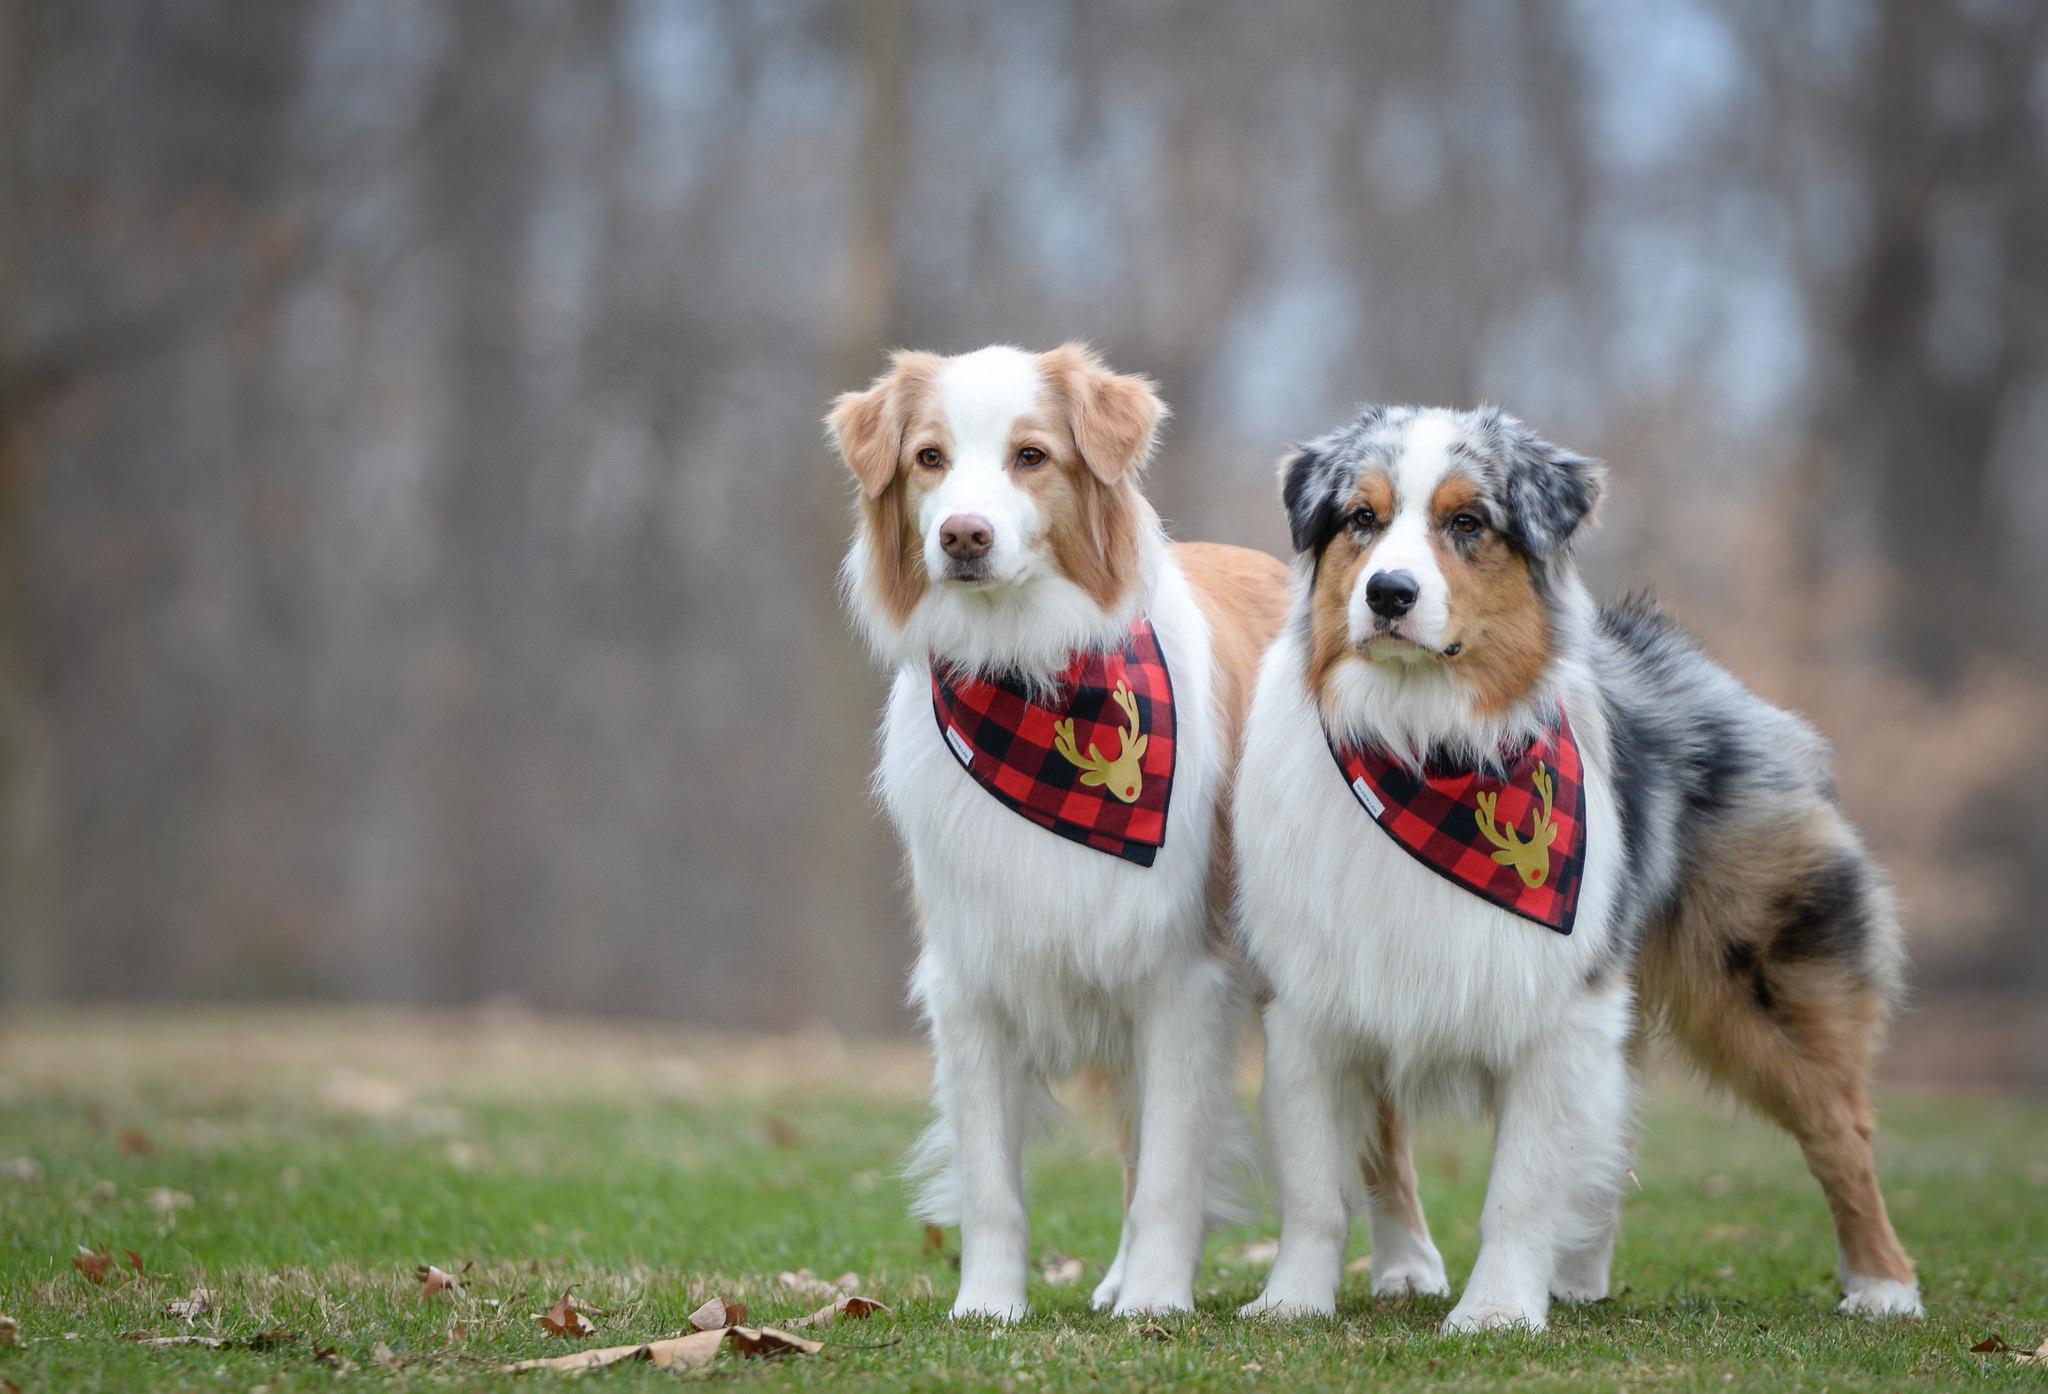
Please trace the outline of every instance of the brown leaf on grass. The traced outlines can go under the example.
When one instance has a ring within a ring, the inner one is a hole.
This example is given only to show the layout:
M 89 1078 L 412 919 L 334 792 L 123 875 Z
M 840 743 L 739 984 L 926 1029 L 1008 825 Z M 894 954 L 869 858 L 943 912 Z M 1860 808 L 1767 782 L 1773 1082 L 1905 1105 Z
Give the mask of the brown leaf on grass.
M 830 1324 L 842 1316 L 852 1319 L 863 1319 L 876 1312 L 887 1312 L 889 1308 L 875 1299 L 853 1294 L 849 1294 L 806 1316 L 787 1322 L 788 1328 L 818 1327 Z
M 405 1363 L 404 1359 L 396 1354 L 388 1344 L 379 1340 L 373 1347 L 372 1355 L 377 1364 L 389 1370 L 400 1370 Z
M 10 1378 L 0 1375 L 0 1394 L 23 1394 L 22 1388 Z
M 313 1346 L 313 1359 L 316 1364 L 343 1371 L 351 1367 L 351 1363 L 341 1356 L 337 1347 L 320 1345 L 316 1340 Z
M 103 1284 L 113 1258 L 111 1250 L 98 1252 L 81 1244 L 78 1253 L 72 1260 L 73 1266 L 85 1275 L 87 1279 L 96 1285 Z
M 12 1349 L 18 1347 L 20 1342 L 18 1321 L 0 1313 L 0 1349 Z
M 1163 1342 L 1171 1339 L 1171 1332 L 1165 1327 L 1156 1322 L 1147 1321 L 1134 1328 L 1136 1334 L 1143 1340 Z
M 144 1262 L 141 1256 L 137 1251 L 125 1248 L 124 1253 L 130 1265 L 138 1276 L 144 1276 Z
M 118 1136 L 117 1143 L 119 1150 L 124 1154 L 141 1156 L 153 1154 L 156 1150 L 154 1142 L 144 1131 L 137 1127 L 130 1126 L 122 1130 Z
M 859 1274 L 850 1271 L 830 1280 L 817 1277 L 807 1267 L 793 1272 L 785 1271 L 778 1275 L 779 1282 L 799 1295 L 814 1299 L 835 1299 L 839 1296 L 856 1292 L 861 1285 Z
M 798 1150 L 804 1146 L 804 1136 L 797 1127 L 785 1119 L 771 1115 L 762 1120 L 763 1131 L 772 1145 L 784 1150 Z
M 1994 1334 L 1969 1347 L 1970 1353 L 1979 1354 L 2002 1353 L 2013 1349 L 2000 1334 Z
M 1063 1286 L 1078 1282 L 1084 1274 L 1084 1266 L 1081 1260 L 1066 1255 L 1056 1250 L 1049 1250 L 1043 1255 L 1041 1273 L 1043 1280 L 1050 1285 Z
M 533 1370 L 576 1372 L 603 1368 L 630 1361 L 645 1361 L 659 1368 L 699 1369 L 709 1365 L 727 1338 L 728 1329 L 720 1328 L 640 1344 L 588 1349 L 561 1356 L 525 1360 L 500 1366 L 500 1373 L 515 1373 Z
M 823 1349 L 823 1342 L 800 1336 L 786 1330 L 770 1327 L 755 1328 L 736 1326 L 729 1329 L 727 1333 L 735 1350 L 743 1356 L 751 1358 L 769 1358 L 789 1354 L 814 1354 Z
M 217 1304 L 217 1295 L 201 1286 L 195 1286 L 186 1298 L 172 1301 L 166 1304 L 165 1314 L 170 1317 L 192 1321 L 214 1310 Z
M 686 1318 L 688 1324 L 694 1332 L 707 1332 L 745 1323 L 748 1309 L 745 1304 L 714 1294 Z
M 244 1344 L 251 1350 L 265 1350 L 292 1343 L 297 1339 L 296 1333 L 286 1328 L 271 1328 L 259 1332 L 248 1338 Z
M 2013 1353 L 2016 1363 L 2024 1365 L 2034 1365 L 2038 1367 L 2048 1367 L 2048 1341 L 2044 1341 L 2040 1346 L 2030 1351 L 2020 1351 Z
M 946 1248 L 946 1232 L 940 1225 L 927 1223 L 924 1227 L 922 1250 L 923 1256 L 928 1258 L 944 1255 Z
M 421 1284 L 420 1298 L 427 1299 L 440 1292 L 445 1291 L 461 1294 L 466 1290 L 460 1276 L 442 1270 L 432 1264 L 421 1264 L 416 1267 L 416 1276 Z M 465 1277 L 473 1266 L 473 1260 L 464 1266 L 460 1273 Z
M 534 1315 L 533 1319 L 538 1321 L 553 1335 L 579 1339 L 595 1335 L 598 1328 L 584 1315 L 585 1311 L 597 1311 L 574 1298 L 572 1288 L 564 1291 L 546 1313 Z

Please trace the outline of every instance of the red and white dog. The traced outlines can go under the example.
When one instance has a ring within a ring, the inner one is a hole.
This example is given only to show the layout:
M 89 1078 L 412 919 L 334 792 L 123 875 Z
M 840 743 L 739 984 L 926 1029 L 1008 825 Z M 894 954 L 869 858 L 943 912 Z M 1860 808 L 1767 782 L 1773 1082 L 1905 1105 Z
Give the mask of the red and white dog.
M 1243 1131 L 1230 1079 L 1249 992 L 1229 946 L 1230 862 L 1226 816 L 1239 727 L 1259 658 L 1286 609 L 1286 570 L 1276 559 L 1236 548 L 1171 543 L 1136 485 L 1165 410 L 1147 379 L 1110 373 L 1085 347 L 1070 345 L 1040 355 L 1000 346 L 953 358 L 901 352 L 871 389 L 839 398 L 828 425 L 859 486 L 858 526 L 843 574 L 853 613 L 895 678 L 883 718 L 878 790 L 909 853 L 922 940 L 911 991 L 927 1020 L 935 1055 L 935 1121 L 917 1150 L 925 1215 L 961 1227 L 961 1285 L 952 1313 L 1011 1319 L 1025 1313 L 1028 1233 L 1020 1153 L 1049 1081 L 1090 1069 L 1112 1077 L 1125 1137 L 1125 1224 L 1117 1255 L 1093 1302 L 1121 1313 L 1189 1309 L 1218 1168 Z

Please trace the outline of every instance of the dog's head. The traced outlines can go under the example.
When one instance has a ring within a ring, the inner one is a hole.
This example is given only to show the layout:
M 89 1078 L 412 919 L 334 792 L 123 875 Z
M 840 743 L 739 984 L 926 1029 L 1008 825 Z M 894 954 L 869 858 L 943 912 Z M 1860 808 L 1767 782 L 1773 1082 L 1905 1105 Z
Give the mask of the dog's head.
M 1113 610 L 1132 590 L 1142 504 L 1136 485 L 1166 411 L 1148 379 L 1111 373 L 1085 346 L 1070 344 L 1041 355 L 999 345 L 952 358 L 902 351 L 871 388 L 839 397 L 827 421 L 838 450 L 860 487 L 861 534 L 856 540 L 854 588 L 869 617 L 901 631 L 924 605 L 1016 608 L 1019 595 L 1036 589 L 1083 597 L 1101 612 Z
M 1604 475 L 1597 463 L 1545 441 L 1515 418 L 1491 407 L 1468 412 L 1372 407 L 1346 427 L 1297 449 L 1281 463 L 1282 483 L 1294 547 L 1311 568 L 1311 681 L 1321 695 L 1345 665 L 1368 665 L 1386 677 L 1448 675 L 1466 692 L 1474 715 L 1499 714 L 1525 697 L 1553 657 L 1553 604 L 1575 537 L 1598 501 Z

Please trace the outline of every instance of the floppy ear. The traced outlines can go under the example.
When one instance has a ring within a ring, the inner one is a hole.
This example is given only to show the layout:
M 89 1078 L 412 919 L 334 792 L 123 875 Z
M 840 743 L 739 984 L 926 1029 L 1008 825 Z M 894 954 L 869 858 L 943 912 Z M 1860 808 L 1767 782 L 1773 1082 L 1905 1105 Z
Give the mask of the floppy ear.
M 899 350 L 892 354 L 890 370 L 876 379 L 867 391 L 846 393 L 837 398 L 826 422 L 842 458 L 856 478 L 866 499 L 878 498 L 889 486 L 899 468 L 904 432 L 910 422 L 916 396 L 934 379 L 942 360 L 931 353 Z
M 878 379 L 867 391 L 846 393 L 837 398 L 826 421 L 840 455 L 857 480 L 865 498 L 878 498 L 894 478 L 901 449 L 901 425 L 893 406 L 895 372 Z
M 1111 485 L 1141 469 L 1152 453 L 1158 427 L 1169 413 L 1151 381 L 1143 376 L 1113 374 L 1087 346 L 1074 341 L 1041 356 L 1041 369 L 1047 383 L 1062 402 L 1081 458 L 1098 480 Z
M 1283 505 L 1287 514 L 1293 548 L 1299 554 L 1318 554 L 1342 525 L 1335 494 L 1329 486 L 1329 458 L 1312 446 L 1298 448 L 1280 461 Z
M 1542 560 L 1566 548 L 1596 506 L 1604 487 L 1605 471 L 1599 462 L 1556 445 L 1540 437 L 1515 417 L 1498 414 L 1497 425 L 1506 472 L 1504 500 L 1511 530 L 1530 554 Z

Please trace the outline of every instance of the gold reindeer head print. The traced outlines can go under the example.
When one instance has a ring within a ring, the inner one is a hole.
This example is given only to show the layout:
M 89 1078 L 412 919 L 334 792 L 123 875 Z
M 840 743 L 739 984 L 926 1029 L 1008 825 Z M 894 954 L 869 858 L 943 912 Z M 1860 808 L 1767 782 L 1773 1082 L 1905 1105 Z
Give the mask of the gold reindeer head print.
M 1068 761 L 1084 771 L 1079 783 L 1089 786 L 1103 786 L 1118 799 L 1127 804 L 1137 801 L 1142 785 L 1141 759 L 1149 745 L 1149 736 L 1141 734 L 1136 695 L 1120 678 L 1111 696 L 1126 716 L 1126 725 L 1119 730 L 1120 750 L 1113 760 L 1104 758 L 1092 741 L 1083 757 L 1076 748 L 1073 719 L 1067 718 L 1054 722 L 1055 748 Z
M 1531 833 L 1527 841 L 1523 841 L 1512 824 L 1504 828 L 1496 826 L 1497 795 L 1491 792 L 1476 793 L 1475 819 L 1482 834 L 1499 849 L 1492 854 L 1497 863 L 1514 867 L 1527 887 L 1534 889 L 1543 885 L 1549 870 L 1549 848 L 1557 837 L 1558 829 L 1552 818 L 1554 789 L 1554 780 L 1542 763 L 1538 761 L 1531 781 L 1542 797 L 1542 809 L 1534 815 Z

